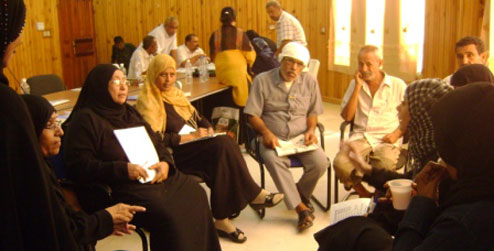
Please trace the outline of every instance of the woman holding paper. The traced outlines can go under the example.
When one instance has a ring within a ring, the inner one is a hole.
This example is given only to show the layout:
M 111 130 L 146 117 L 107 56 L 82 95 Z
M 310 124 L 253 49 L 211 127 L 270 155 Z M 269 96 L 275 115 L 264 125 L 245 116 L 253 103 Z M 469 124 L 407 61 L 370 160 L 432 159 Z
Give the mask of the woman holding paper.
M 204 190 L 194 181 L 176 169 L 172 158 L 157 136 L 135 109 L 126 103 L 128 91 L 127 81 L 124 74 L 114 66 L 108 64 L 96 66 L 88 75 L 77 102 L 71 115 L 64 124 L 66 135 L 64 141 L 64 153 L 69 175 L 74 181 L 80 184 L 101 183 L 109 185 L 112 190 L 113 199 L 118 202 L 143 205 L 147 210 L 143 213 L 135 215 L 133 223 L 150 230 L 150 244 L 152 250 L 219 250 L 220 246 L 215 232 Z M 158 154 L 160 162 L 153 165 L 146 170 L 138 165 L 130 163 L 119 142 L 114 135 L 114 130 L 135 127 L 143 126 L 149 135 Z M 148 177 L 148 172 L 155 172 L 155 176 L 151 182 L 142 184 L 137 179 Z
M 196 109 L 189 102 L 182 91 L 175 87 L 176 73 L 175 61 L 169 55 L 157 55 L 151 62 L 148 69 L 148 76 L 137 101 L 137 108 L 143 117 L 150 125 L 152 130 L 161 134 L 166 145 L 172 147 L 177 167 L 185 173 L 199 176 L 205 180 L 207 185 L 211 188 L 211 205 L 216 227 L 220 235 L 229 238 L 235 242 L 244 242 L 246 238 L 242 231 L 235 227 L 227 218 L 233 215 L 238 214 L 249 202 L 253 208 L 257 209 L 274 206 L 282 200 L 283 195 L 278 193 L 274 194 L 268 192 L 258 186 L 251 177 L 239 148 L 229 136 L 223 135 L 208 139 L 186 143 L 192 140 L 206 136 L 212 133 L 213 129 L 207 120 L 199 115 Z M 197 131 L 184 135 L 178 135 L 185 125 L 193 127 Z

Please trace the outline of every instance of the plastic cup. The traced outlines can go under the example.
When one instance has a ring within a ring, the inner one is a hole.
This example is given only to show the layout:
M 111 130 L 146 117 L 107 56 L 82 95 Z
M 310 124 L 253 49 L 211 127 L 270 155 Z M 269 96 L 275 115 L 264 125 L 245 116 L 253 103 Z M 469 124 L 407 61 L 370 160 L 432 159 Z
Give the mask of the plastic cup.
M 411 200 L 411 194 L 412 190 L 411 183 L 412 185 L 412 180 L 406 179 L 395 179 L 390 181 L 389 182 L 388 184 L 391 191 L 392 196 L 393 206 L 396 210 L 406 210 Z

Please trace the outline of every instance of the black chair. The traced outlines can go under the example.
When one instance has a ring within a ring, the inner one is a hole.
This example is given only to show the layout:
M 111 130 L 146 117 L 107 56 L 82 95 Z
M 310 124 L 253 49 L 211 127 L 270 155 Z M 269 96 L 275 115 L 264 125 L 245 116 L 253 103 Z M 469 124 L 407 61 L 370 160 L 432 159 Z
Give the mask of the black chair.
M 245 145 L 246 150 L 249 155 L 258 162 L 260 170 L 261 182 L 261 187 L 265 189 L 265 181 L 264 162 L 262 158 L 260 153 L 259 146 L 260 142 L 259 137 L 263 136 L 259 135 L 249 123 L 247 123 L 247 141 Z M 311 198 L 322 210 L 327 211 L 330 209 L 331 203 L 331 196 L 330 198 L 331 190 L 331 162 L 328 158 L 329 165 L 327 169 L 327 186 L 326 203 L 325 205 L 313 195 Z M 320 133 L 320 139 L 321 147 L 325 150 L 324 141 L 324 126 L 318 122 L 317 127 Z M 290 157 L 291 162 L 290 167 L 303 167 L 300 161 L 296 158 Z M 265 208 L 257 211 L 258 214 L 261 219 L 265 217 Z
M 29 84 L 30 88 L 30 94 L 37 95 L 43 95 L 52 93 L 60 91 L 66 90 L 66 86 L 64 84 L 62 80 L 58 75 L 54 74 L 49 74 L 45 75 L 40 75 L 31 77 L 27 79 L 27 83 Z
M 66 166 L 63 160 L 62 148 L 58 154 L 51 157 L 50 160 L 55 170 L 56 176 L 60 183 L 67 201 L 74 209 L 78 210 L 83 209 L 86 213 L 91 214 L 99 210 L 110 206 L 117 203 L 113 202 L 111 189 L 108 185 L 98 184 L 90 184 L 79 187 L 73 182 L 67 178 L 65 170 Z M 140 236 L 142 243 L 142 251 L 148 251 L 148 243 L 146 235 L 142 228 L 136 227 L 135 232 Z M 76 191 L 80 188 L 89 190 L 90 192 L 82 194 L 77 194 Z M 91 194 L 91 196 L 86 196 L 87 194 Z

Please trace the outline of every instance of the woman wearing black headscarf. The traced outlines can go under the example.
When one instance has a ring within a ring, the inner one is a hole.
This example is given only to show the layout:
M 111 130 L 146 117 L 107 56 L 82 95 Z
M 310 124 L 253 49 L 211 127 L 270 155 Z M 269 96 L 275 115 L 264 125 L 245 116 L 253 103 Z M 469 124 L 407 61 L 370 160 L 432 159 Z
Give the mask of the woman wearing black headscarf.
M 136 212 L 144 211 L 144 208 L 136 206 L 131 206 L 121 203 L 105 209 L 100 210 L 91 215 L 87 215 L 83 210 L 75 211 L 68 203 L 65 199 L 65 196 L 48 159 L 50 157 L 58 154 L 61 144 L 61 138 L 63 131 L 56 121 L 57 113 L 51 104 L 44 98 L 40 96 L 30 95 L 21 95 L 22 98 L 26 104 L 32 118 L 35 131 L 38 138 L 41 151 L 49 168 L 46 169 L 48 174 L 51 186 L 68 219 L 71 232 L 79 245 L 81 250 L 94 250 L 94 243 L 98 240 L 103 238 L 113 233 L 121 235 L 136 227 L 127 224 Z
M 475 83 L 460 88 L 444 96 L 432 109 L 432 117 L 434 137 L 439 155 L 444 161 L 441 165 L 429 163 L 415 178 L 417 194 L 412 200 L 398 229 L 394 242 L 393 250 L 494 250 L 494 240 L 491 235 L 494 231 L 494 168 L 494 90 L 494 86 L 489 83 Z M 447 180 L 449 184 L 445 186 Z
M 494 85 L 494 77 L 490 70 L 487 66 L 480 64 L 472 64 L 470 65 L 466 65 L 457 70 L 451 77 L 451 85 L 455 88 L 461 87 L 468 84 L 478 82 L 488 82 Z
M 69 176 L 79 184 L 98 183 L 108 184 L 111 188 L 113 198 L 117 201 L 132 204 L 138 204 L 146 208 L 146 212 L 136 215 L 133 220 L 135 224 L 149 229 L 151 236 L 150 242 L 152 250 L 220 250 L 219 244 L 204 190 L 188 176 L 184 175 L 175 168 L 171 155 L 160 142 L 159 136 L 154 133 L 151 128 L 134 108 L 125 103 L 128 92 L 127 82 L 122 71 L 111 65 L 98 65 L 88 74 L 80 95 L 72 113 L 65 124 L 67 134 L 64 139 L 64 152 Z M 147 176 L 146 170 L 138 165 L 129 163 L 125 153 L 113 133 L 114 129 L 121 129 L 143 125 L 152 140 L 159 156 L 160 162 L 152 166 L 156 171 L 156 175 L 151 183 L 142 184 L 136 179 Z
M 22 38 L 21 34 L 24 26 L 25 21 L 25 17 L 26 11 L 25 6 L 22 0 L 2 0 L 0 3 L 1 8 L 0 11 L 0 60 L 0 83 L 4 84 L 8 86 L 8 80 L 5 76 L 3 72 L 4 68 L 8 66 L 8 63 L 14 53 L 16 48 L 22 43 Z
M 0 234 L 0 250 L 78 250 L 78 246 L 70 232 L 68 221 L 51 187 L 44 160 L 41 154 L 31 119 L 27 111 L 26 105 L 16 93 L 8 87 L 8 81 L 3 74 L 3 70 L 7 65 L 15 49 L 21 42 L 21 34 L 25 19 L 25 7 L 22 0 L 1 0 L 0 5 L 0 66 L 0 169 L 2 173 L 0 177 Z

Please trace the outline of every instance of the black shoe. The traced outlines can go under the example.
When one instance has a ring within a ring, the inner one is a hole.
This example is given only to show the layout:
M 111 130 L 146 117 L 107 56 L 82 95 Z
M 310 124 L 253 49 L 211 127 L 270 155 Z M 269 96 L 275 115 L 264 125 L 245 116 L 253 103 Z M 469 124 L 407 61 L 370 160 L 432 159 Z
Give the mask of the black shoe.
M 271 193 L 267 195 L 266 195 L 264 203 L 260 204 L 249 203 L 250 206 L 256 211 L 262 210 L 262 209 L 276 206 L 278 204 L 283 200 L 284 196 L 282 193 Z M 279 199 L 280 200 L 274 201 L 274 197 L 277 195 L 281 195 Z
M 227 238 L 236 243 L 242 243 L 246 241 L 247 239 L 243 231 L 237 228 L 236 229 L 234 232 L 228 233 L 222 230 L 218 229 L 216 229 L 219 236 L 222 237 Z M 244 238 L 239 238 L 239 237 L 242 233 L 243 237 Z

